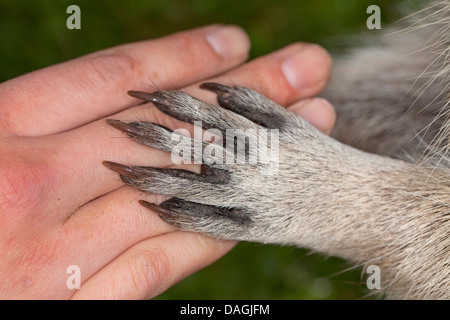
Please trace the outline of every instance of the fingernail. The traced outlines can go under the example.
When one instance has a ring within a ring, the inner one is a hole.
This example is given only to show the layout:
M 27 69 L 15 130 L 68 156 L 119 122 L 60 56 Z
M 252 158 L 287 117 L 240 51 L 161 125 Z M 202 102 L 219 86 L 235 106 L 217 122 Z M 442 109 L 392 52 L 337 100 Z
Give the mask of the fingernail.
M 206 35 L 206 39 L 216 53 L 221 56 L 225 59 L 229 59 L 242 56 L 243 55 L 247 55 L 250 48 L 250 43 L 249 38 L 245 31 L 241 28 L 237 26 L 224 26 L 210 32 Z
M 331 62 L 328 56 L 324 54 L 324 50 L 316 46 L 305 46 L 288 58 L 284 60 L 281 66 L 282 71 L 285 77 L 292 87 L 297 90 L 309 87 L 317 83 L 326 79 L 326 75 L 325 72 L 328 72 L 328 67 Z

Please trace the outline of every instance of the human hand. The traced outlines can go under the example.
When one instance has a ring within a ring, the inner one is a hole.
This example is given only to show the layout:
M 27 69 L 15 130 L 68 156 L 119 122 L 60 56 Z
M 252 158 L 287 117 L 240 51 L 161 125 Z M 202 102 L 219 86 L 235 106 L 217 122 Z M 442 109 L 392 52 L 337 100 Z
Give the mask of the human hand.
M 178 231 L 137 202 L 142 198 L 150 202 L 160 202 L 160 196 L 144 195 L 123 185 L 116 175 L 101 164 L 104 159 L 132 165 L 171 166 L 170 154 L 136 145 L 105 123 L 104 118 L 114 113 L 114 119 L 130 122 L 139 119 L 157 122 L 170 128 L 190 127 L 163 114 L 150 104 L 133 106 L 137 101 L 126 94 L 129 89 L 150 91 L 144 83 L 151 81 L 162 89 L 185 87 L 184 91 L 210 102 L 214 102 L 214 94 L 197 89 L 199 81 L 230 82 L 255 89 L 281 105 L 288 106 L 323 131 L 331 132 L 334 120 L 333 108 L 323 99 L 310 99 L 325 86 L 331 62 L 324 50 L 314 45 L 295 44 L 240 66 L 248 55 L 249 41 L 241 29 L 231 26 L 209 26 L 156 39 L 114 47 L 22 76 L 0 84 L 0 143 L 2 154 L 0 161 L 0 256 L 0 297 L 5 298 L 47 298 L 66 299 L 121 298 L 136 299 L 156 296 L 180 280 L 216 260 L 231 249 L 235 243 L 215 240 L 199 234 Z M 81 290 L 67 288 L 68 266 L 79 266 L 81 278 Z M 131 163 L 139 158 L 142 163 Z

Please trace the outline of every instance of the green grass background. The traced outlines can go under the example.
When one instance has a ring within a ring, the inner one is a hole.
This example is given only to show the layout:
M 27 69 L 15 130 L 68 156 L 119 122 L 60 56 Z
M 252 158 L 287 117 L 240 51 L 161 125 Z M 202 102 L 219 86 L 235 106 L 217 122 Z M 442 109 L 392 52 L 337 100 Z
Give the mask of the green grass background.
M 162 36 L 177 31 L 212 23 L 239 24 L 249 33 L 252 43 L 251 58 L 263 55 L 296 41 L 316 42 L 333 51 L 350 44 L 341 35 L 358 34 L 364 30 L 367 17 L 366 8 L 372 4 L 380 5 L 382 15 L 382 28 L 389 21 L 395 21 L 410 7 L 416 7 L 418 1 L 393 0 L 281 0 L 274 1 L 254 0 L 227 1 L 199 0 L 186 1 L 180 0 L 108 1 L 0 0 L 0 82 L 31 71 L 94 51 L 123 43 Z M 342 260 L 309 253 L 303 249 L 242 243 L 224 258 L 178 284 L 157 299 L 365 299 L 369 293 L 365 286 L 365 278 L 360 268 L 355 269 Z M 66 25 L 66 7 L 76 3 L 81 9 L 81 30 L 67 30 Z

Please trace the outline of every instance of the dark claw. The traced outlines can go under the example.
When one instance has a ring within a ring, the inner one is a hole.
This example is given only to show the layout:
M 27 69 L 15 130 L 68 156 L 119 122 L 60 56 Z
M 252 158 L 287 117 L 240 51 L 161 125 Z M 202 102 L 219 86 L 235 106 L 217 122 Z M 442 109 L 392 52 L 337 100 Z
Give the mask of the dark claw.
M 199 222 L 206 218 L 222 219 L 225 221 L 231 222 L 238 225 L 247 227 L 251 225 L 252 221 L 248 212 L 237 208 L 226 209 L 210 205 L 202 204 L 188 201 L 178 198 L 172 198 L 161 203 L 159 206 L 142 200 L 139 201 L 140 204 L 149 209 L 156 212 L 162 219 L 179 227 L 185 222 L 190 221 L 197 221 Z
M 130 96 L 150 102 L 151 102 L 160 110 L 166 114 L 184 122 L 192 123 L 197 119 L 192 119 L 191 117 L 184 115 L 178 111 L 174 111 L 178 109 L 177 104 L 171 99 L 166 96 L 165 95 L 164 91 L 160 91 L 149 93 L 138 91 L 131 91 L 127 91 Z
M 143 172 L 141 173 L 147 176 L 150 175 L 151 171 L 166 175 L 166 176 L 195 181 L 214 184 L 223 184 L 228 182 L 230 178 L 230 174 L 224 170 L 213 168 L 203 164 L 202 167 L 202 174 L 198 174 L 187 170 L 181 169 L 164 169 L 160 168 L 146 167 L 142 168 Z
M 159 205 L 142 200 L 139 200 L 139 203 L 144 207 L 156 213 L 160 218 L 168 223 L 172 224 L 179 228 L 182 227 L 181 225 L 176 222 L 176 216 L 178 215 L 171 210 L 167 208 L 164 208 Z
M 151 102 L 158 102 L 160 97 L 154 94 L 149 93 L 140 91 L 138 91 L 131 90 L 127 92 L 128 94 L 129 95 L 135 98 Z
M 143 200 L 139 200 L 139 203 L 146 208 L 147 208 L 155 212 L 159 215 L 162 216 L 171 215 L 171 211 L 167 209 L 157 205 L 153 203 L 148 202 Z
M 113 127 L 126 133 L 133 136 L 141 136 L 141 129 L 140 131 L 137 127 L 130 124 L 125 123 L 118 120 L 111 119 L 107 119 L 106 122 Z
M 144 92 L 140 91 L 135 91 L 131 90 L 127 92 L 130 96 L 153 103 L 156 106 L 164 112 L 167 108 L 167 106 L 173 106 L 173 105 L 172 101 L 165 96 L 163 91 L 159 91 L 151 93 Z
M 202 83 L 200 86 L 201 89 L 205 89 L 213 92 L 217 94 L 225 94 L 230 93 L 231 88 L 227 86 L 212 82 L 205 82 L 207 83 Z
M 136 179 L 137 177 L 135 170 L 131 167 L 126 166 L 124 165 L 109 161 L 103 161 L 102 164 L 106 167 L 118 173 L 123 177 L 126 177 L 132 179 Z
M 211 91 L 217 94 L 217 100 L 220 106 L 242 116 L 259 124 L 261 124 L 270 129 L 279 129 L 283 127 L 285 120 L 281 114 L 268 105 L 255 105 L 255 99 L 251 97 L 248 92 L 249 89 L 242 88 L 237 86 L 231 87 L 211 82 L 200 84 L 200 88 Z M 240 90 L 241 94 L 237 94 Z

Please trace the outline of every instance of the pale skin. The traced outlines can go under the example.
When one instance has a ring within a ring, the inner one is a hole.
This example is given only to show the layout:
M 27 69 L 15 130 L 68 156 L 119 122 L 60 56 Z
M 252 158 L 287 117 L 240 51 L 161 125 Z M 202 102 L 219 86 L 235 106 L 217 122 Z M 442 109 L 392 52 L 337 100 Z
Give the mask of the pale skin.
M 137 105 L 137 101 L 126 94 L 128 90 L 150 91 L 183 87 L 185 91 L 206 101 L 215 102 L 214 95 L 198 88 L 200 83 L 207 81 L 251 87 L 302 116 L 324 132 L 331 132 L 335 118 L 333 109 L 327 101 L 313 97 L 323 89 L 329 75 L 331 60 L 325 50 L 315 45 L 297 43 L 244 64 L 250 48 L 248 36 L 239 27 L 213 25 L 160 38 L 111 48 L 27 74 L 0 84 L 0 257 L 0 298 L 79 299 L 148 299 L 161 293 L 182 279 L 215 261 L 233 248 L 235 242 L 215 240 L 199 234 L 178 231 L 160 219 L 157 214 L 140 205 L 138 200 L 160 203 L 163 196 L 143 194 L 125 186 L 116 174 L 102 165 L 103 159 L 125 164 L 161 167 L 171 166 L 170 154 L 138 145 L 104 122 L 109 117 L 127 122 L 138 119 L 159 123 L 172 129 L 190 127 L 163 114 L 151 105 Z M 81 289 L 68 289 L 66 283 L 68 276 L 67 267 L 77 265 L 81 272 Z

